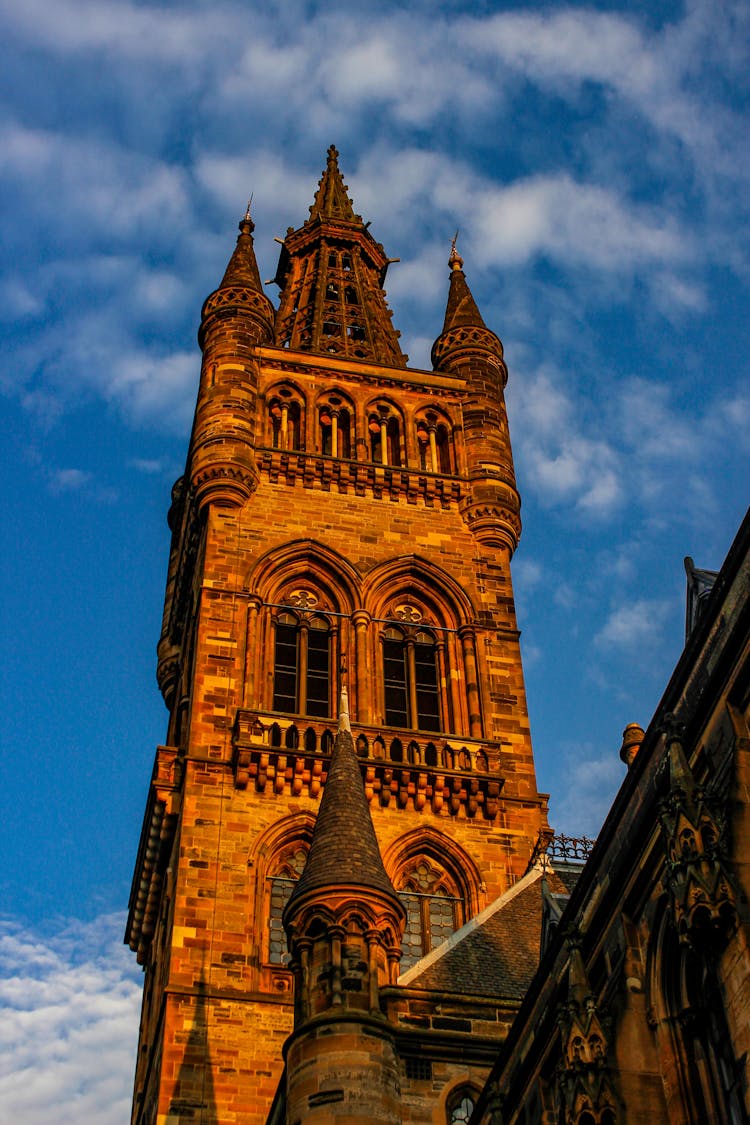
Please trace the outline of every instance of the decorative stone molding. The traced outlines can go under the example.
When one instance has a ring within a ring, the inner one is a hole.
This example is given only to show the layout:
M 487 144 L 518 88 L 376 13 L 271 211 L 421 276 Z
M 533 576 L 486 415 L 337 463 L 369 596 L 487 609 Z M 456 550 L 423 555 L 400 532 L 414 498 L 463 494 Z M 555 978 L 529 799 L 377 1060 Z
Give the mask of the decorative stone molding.
M 171 709 L 180 675 L 180 647 L 170 642 L 168 637 L 162 637 L 157 649 L 157 668 L 156 675 L 158 686 L 167 707 Z
M 665 772 L 668 771 L 668 794 L 661 803 L 659 815 L 666 854 L 665 878 L 669 894 L 673 917 L 680 941 L 702 950 L 722 946 L 736 925 L 736 894 L 726 867 L 726 816 L 721 802 L 704 791 L 696 781 L 683 747 L 683 727 L 669 714 L 663 724 L 666 752 Z
M 442 334 L 433 344 L 431 359 L 434 368 L 439 371 L 448 359 L 454 360 L 459 353 L 481 351 L 484 359 L 492 361 L 501 373 L 503 386 L 507 381 L 507 371 L 502 361 L 503 351 L 502 343 L 495 333 L 485 327 L 475 326 L 458 326 Z
M 617 1098 L 613 1087 L 608 1059 L 609 1021 L 599 1010 L 586 974 L 578 938 L 574 936 L 569 940 L 568 997 L 559 1009 L 558 1020 L 562 1042 L 561 1056 L 557 1074 L 557 1083 L 562 1119 L 566 1125 L 581 1125 L 583 1120 L 589 1125 L 617 1125 Z
M 361 762 L 367 801 L 377 800 L 385 808 L 392 803 L 400 808 L 411 806 L 417 811 L 430 807 L 436 814 L 446 807 L 451 815 L 496 820 L 504 780 L 487 774 L 487 749 L 473 740 L 411 739 L 404 750 L 422 761 L 396 762 L 391 758 L 374 758 L 379 743 L 385 756 L 385 743 L 377 728 L 357 728 L 356 733 L 366 741 L 368 749 Z M 234 726 L 232 766 L 237 789 L 252 787 L 259 793 L 318 796 L 325 781 L 333 742 L 334 725 L 302 720 L 299 731 L 296 724 L 240 710 Z M 435 750 L 440 766 L 428 766 L 424 761 L 428 747 Z M 311 731 L 315 734 L 315 750 L 304 749 L 305 734 Z M 304 744 L 288 746 L 271 745 L 274 728 L 280 740 Z
M 252 468 L 240 465 L 235 461 L 205 464 L 193 472 L 191 483 L 200 509 L 204 508 L 209 503 L 216 503 L 220 506 L 231 507 L 239 507 L 253 495 L 258 483 L 258 475 Z M 199 463 L 202 459 L 202 451 L 199 447 L 195 452 L 193 460 Z
M 125 939 L 141 965 L 146 962 L 160 900 L 163 872 L 176 827 L 176 796 L 181 780 L 181 765 L 177 747 L 158 746 L 156 753 L 148 802 L 142 830 L 135 872 Z
M 203 323 L 213 313 L 220 309 L 236 308 L 239 312 L 249 310 L 259 315 L 272 328 L 274 323 L 275 311 L 271 302 L 265 295 L 249 287 L 232 285 L 218 289 L 207 298 L 203 306 L 201 317 Z
M 419 497 L 428 507 L 448 508 L 460 501 L 465 491 L 465 481 L 436 474 L 425 475 L 424 470 L 399 467 L 388 467 L 372 462 L 347 460 L 298 451 L 265 448 L 256 450 L 258 468 L 273 482 L 280 481 L 292 485 L 301 480 L 304 488 L 322 488 L 323 492 L 334 488 L 337 492 L 395 500 L 403 497 L 409 503 L 416 503 Z

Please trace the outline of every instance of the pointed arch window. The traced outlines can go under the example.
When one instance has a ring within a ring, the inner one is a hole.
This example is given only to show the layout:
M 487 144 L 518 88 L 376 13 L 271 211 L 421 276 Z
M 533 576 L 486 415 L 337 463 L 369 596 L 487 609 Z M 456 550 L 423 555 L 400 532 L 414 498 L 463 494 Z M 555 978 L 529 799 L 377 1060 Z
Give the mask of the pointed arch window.
M 299 402 L 291 398 L 290 392 L 283 393 L 271 400 L 269 411 L 269 419 L 271 434 L 271 443 L 273 447 L 278 449 L 299 450 L 301 446 L 301 410 Z
M 453 472 L 450 436 L 448 426 L 443 422 L 438 420 L 438 416 L 433 412 L 428 412 L 425 417 L 418 420 L 417 425 L 417 444 L 419 463 L 420 468 L 425 471 L 445 474 L 449 474 Z
M 270 879 L 270 897 L 268 926 L 269 932 L 269 940 L 268 961 L 273 964 L 284 964 L 287 951 L 286 939 L 282 921 L 283 912 L 288 902 L 296 882 L 302 874 L 307 859 L 307 848 L 301 845 L 297 845 L 284 854 L 280 861 L 275 873 Z
M 453 879 L 430 858 L 421 855 L 402 871 L 398 883 L 399 895 L 407 912 L 407 920 L 402 945 L 401 971 L 403 971 L 444 941 L 463 923 L 465 915 L 465 904 Z
M 301 618 L 291 612 L 281 612 L 275 620 L 273 710 L 285 713 L 327 718 L 330 713 L 331 630 L 328 620 L 322 616 Z
M 430 731 L 441 730 L 440 701 L 437 655 L 435 637 L 426 630 L 405 631 L 395 626 L 389 626 L 383 633 L 383 675 L 386 725 Z
M 476 1104 L 476 1091 L 470 1088 L 462 1087 L 450 1096 L 446 1104 L 447 1120 L 448 1125 L 468 1125 Z
M 376 462 L 387 466 L 398 467 L 402 464 L 401 457 L 400 426 L 398 417 L 390 411 L 385 405 L 369 416 L 368 423 L 370 442 L 371 459 Z
M 350 411 L 341 405 L 341 401 L 333 400 L 321 408 L 319 415 L 320 425 L 320 447 L 323 454 L 329 456 L 347 459 L 351 457 L 351 432 L 352 428 Z

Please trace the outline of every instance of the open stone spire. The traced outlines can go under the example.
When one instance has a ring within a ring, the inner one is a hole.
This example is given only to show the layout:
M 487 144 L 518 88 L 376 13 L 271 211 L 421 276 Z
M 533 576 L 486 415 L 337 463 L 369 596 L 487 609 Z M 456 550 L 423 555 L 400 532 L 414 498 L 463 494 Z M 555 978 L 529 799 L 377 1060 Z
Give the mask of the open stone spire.
M 276 343 L 285 348 L 361 360 L 403 368 L 407 361 L 398 344 L 399 334 L 393 327 L 383 284 L 390 259 L 369 232 L 368 226 L 355 211 L 339 169 L 337 149 L 330 146 L 326 165 L 307 219 L 298 230 L 289 229 L 283 243 L 275 280 L 281 290 L 279 309 L 276 320 Z

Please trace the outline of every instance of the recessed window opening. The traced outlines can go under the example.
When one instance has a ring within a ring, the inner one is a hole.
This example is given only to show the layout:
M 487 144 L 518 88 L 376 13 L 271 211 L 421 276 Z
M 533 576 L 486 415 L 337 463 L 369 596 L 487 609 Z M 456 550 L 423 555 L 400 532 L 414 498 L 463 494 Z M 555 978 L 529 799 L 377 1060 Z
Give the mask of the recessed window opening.
M 329 622 L 321 616 L 300 621 L 294 614 L 282 613 L 276 619 L 275 630 L 273 711 L 327 718 L 330 713 L 330 651 L 331 639 Z
M 407 922 L 403 937 L 401 967 L 403 971 L 448 938 L 462 924 L 464 911 L 462 899 L 446 874 L 422 855 L 403 873 L 399 895 L 407 911 Z
M 383 632 L 383 671 L 386 725 L 430 731 L 441 730 L 439 688 L 435 640 L 430 633 L 423 631 L 406 634 L 392 625 Z

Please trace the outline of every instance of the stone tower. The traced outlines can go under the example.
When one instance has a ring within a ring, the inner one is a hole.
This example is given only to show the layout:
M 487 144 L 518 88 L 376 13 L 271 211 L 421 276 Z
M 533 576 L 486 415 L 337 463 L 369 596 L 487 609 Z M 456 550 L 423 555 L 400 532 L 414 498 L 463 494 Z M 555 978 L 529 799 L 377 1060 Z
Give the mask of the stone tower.
M 408 368 L 382 287 L 390 259 L 352 206 L 332 148 L 307 220 L 284 239 L 275 281 L 281 289 L 278 311 L 262 291 L 253 246 L 253 222 L 247 214 L 223 279 L 203 305 L 199 337 L 203 361 L 185 474 L 174 486 L 169 518 L 172 536 L 157 674 L 169 715 L 166 743 L 157 749 L 133 884 L 126 939 L 146 970 L 132 1121 L 264 1123 L 282 1070 L 282 1047 L 293 1028 L 293 979 L 281 916 L 297 935 L 306 899 L 293 893 L 307 857 L 336 739 L 336 700 L 348 685 L 353 742 L 388 887 L 379 906 L 404 914 L 401 969 L 409 968 L 523 876 L 539 833 L 547 831 L 545 798 L 536 787 L 510 569 L 521 526 L 503 393 L 507 375 L 500 339 L 483 324 L 454 248 L 445 325 L 432 350 L 433 371 Z M 387 956 L 379 945 L 363 958 L 369 982 L 386 972 Z M 300 975 L 301 947 L 293 936 L 293 971 Z

